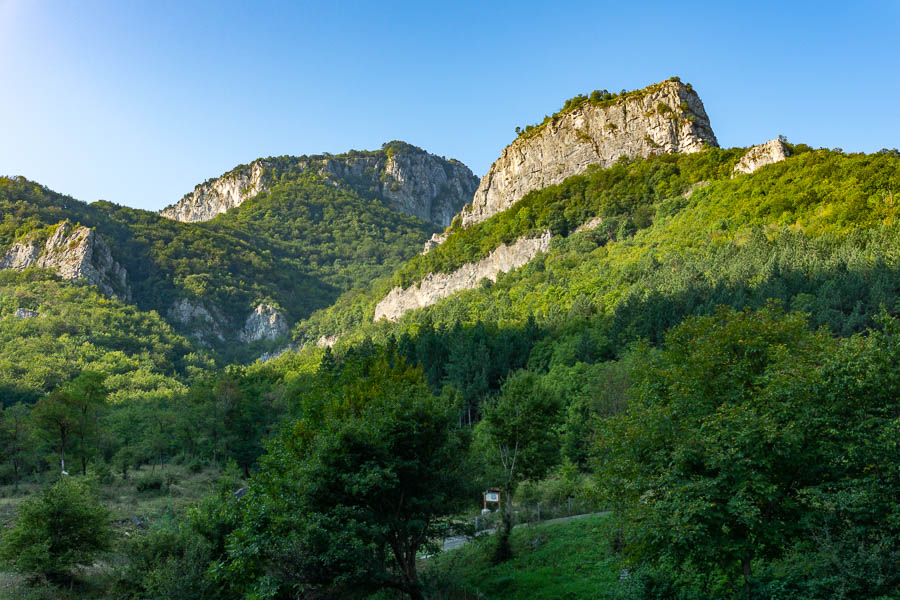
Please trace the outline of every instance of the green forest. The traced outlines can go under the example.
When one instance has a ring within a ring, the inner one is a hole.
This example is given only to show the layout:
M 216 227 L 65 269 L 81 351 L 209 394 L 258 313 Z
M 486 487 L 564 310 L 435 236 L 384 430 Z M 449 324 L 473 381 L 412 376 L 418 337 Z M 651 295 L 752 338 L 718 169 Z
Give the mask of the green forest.
M 442 246 L 418 254 L 435 227 L 392 210 L 362 188 L 329 186 L 311 172 L 299 171 L 240 207 L 203 224 L 184 224 L 108 203 L 84 204 L 20 178 L 0 178 L 0 249 L 66 219 L 96 227 L 129 274 L 134 304 L 106 298 L 90 286 L 61 280 L 48 270 L 0 271 L 0 585 L 14 598 L 370 599 L 620 598 L 625 599 L 900 599 L 900 281 L 895 196 L 900 190 L 900 151 L 857 154 L 788 143 L 791 157 L 747 175 L 733 175 L 744 148 L 621 160 L 529 194 L 506 211 L 465 229 L 456 220 Z M 166 307 L 178 296 L 208 301 L 235 316 L 266 299 L 291 314 L 296 351 L 253 363 L 264 348 L 207 347 L 166 321 Z M 392 287 L 416 285 L 429 273 L 453 271 L 500 246 L 547 230 L 554 234 L 549 250 L 517 269 L 391 322 L 373 322 L 374 306 Z M 489 487 L 502 493 L 489 515 L 481 513 Z M 606 91 L 575 103 L 614 101 Z M 315 345 L 320 336 L 338 337 L 332 348 Z
M 137 210 L 103 201 L 87 204 L 54 192 L 23 178 L 0 177 L 0 247 L 5 248 L 26 237 L 46 238 L 51 227 L 66 219 L 95 229 L 102 235 L 114 258 L 125 268 L 136 306 L 142 311 L 155 311 L 165 317 L 177 300 L 186 299 L 221 317 L 221 331 L 240 330 L 247 315 L 259 303 L 266 302 L 282 311 L 290 323 L 310 315 L 315 310 L 330 306 L 343 291 L 364 286 L 374 278 L 388 274 L 421 248 L 422 241 L 437 230 L 436 226 L 390 208 L 374 191 L 356 180 L 338 188 L 308 169 L 287 170 L 286 165 L 279 182 L 235 210 L 204 223 L 189 224 L 173 221 L 147 211 Z M 268 348 L 258 345 L 241 349 L 228 334 L 224 339 L 199 334 L 222 363 L 251 361 Z M 307 158 L 282 157 L 287 166 Z M 179 332 L 189 336 L 197 332 L 184 328 Z

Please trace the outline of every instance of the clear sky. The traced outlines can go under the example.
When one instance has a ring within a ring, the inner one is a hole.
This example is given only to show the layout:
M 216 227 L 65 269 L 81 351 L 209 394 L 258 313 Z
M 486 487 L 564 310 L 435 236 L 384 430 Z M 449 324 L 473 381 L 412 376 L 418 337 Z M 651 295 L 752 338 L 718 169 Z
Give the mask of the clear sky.
M 0 174 L 22 175 L 87 202 L 102 199 L 153 211 L 177 200 L 197 183 L 261 156 L 371 149 L 396 138 L 465 162 L 480 176 L 514 137 L 514 130 L 556 111 L 568 97 L 595 89 L 635 89 L 675 75 L 696 86 L 722 146 L 748 146 L 783 134 L 795 142 L 867 152 L 900 145 L 900 0 L 848 2 L 534 2 L 527 0 L 504 3 L 403 1 L 249 2 L 0 0 Z

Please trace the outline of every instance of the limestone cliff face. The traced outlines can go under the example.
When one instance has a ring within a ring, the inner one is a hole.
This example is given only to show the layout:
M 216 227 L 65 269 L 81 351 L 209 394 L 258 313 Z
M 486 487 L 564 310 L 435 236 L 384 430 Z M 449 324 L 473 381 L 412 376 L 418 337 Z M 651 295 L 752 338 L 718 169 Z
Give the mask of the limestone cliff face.
M 213 306 L 208 308 L 201 303 L 183 298 L 175 301 L 167 312 L 167 316 L 170 321 L 179 325 L 202 344 L 209 345 L 211 337 L 221 342 L 225 340 L 224 331 L 227 326 L 227 321 L 217 307 Z
M 436 156 L 414 146 L 400 142 L 390 142 L 379 151 L 352 151 L 347 154 L 261 159 L 198 186 L 179 202 L 161 211 L 162 216 L 185 222 L 207 221 L 270 188 L 284 176 L 296 177 L 305 172 L 312 172 L 333 186 L 356 190 L 365 195 L 372 191 L 399 211 L 445 227 L 466 203 L 470 202 L 478 185 L 478 178 L 462 163 Z
M 785 160 L 789 154 L 787 146 L 779 139 L 773 139 L 763 144 L 750 148 L 744 156 L 743 155 L 734 168 L 734 175 L 752 173 L 764 166 Z
M 259 340 L 273 340 L 286 335 L 289 331 L 288 322 L 281 312 L 271 305 L 263 303 L 258 305 L 247 318 L 239 338 L 242 342 L 251 342 Z
M 195 222 L 206 221 L 239 205 L 258 194 L 266 188 L 263 177 L 266 161 L 261 159 L 248 165 L 239 167 L 220 177 L 196 186 L 193 192 L 184 196 L 181 201 L 162 210 L 160 214 L 171 219 L 186 222 Z
M 458 291 L 474 288 L 482 279 L 496 280 L 499 273 L 508 272 L 525 264 L 540 252 L 547 251 L 552 235 L 546 230 L 539 238 L 522 238 L 510 245 L 501 245 L 485 258 L 475 263 L 469 263 L 450 274 L 440 273 L 429 273 L 419 284 L 406 289 L 396 287 L 375 306 L 374 320 L 386 319 L 393 321 L 399 319 L 404 312 L 429 306 Z
M 479 181 L 468 167 L 457 161 L 444 159 L 407 145 L 399 146 L 389 146 L 390 151 L 375 154 L 333 158 L 325 160 L 319 171 L 334 184 L 341 187 L 342 181 L 365 180 L 375 174 L 381 195 L 398 211 L 415 216 L 443 227 L 448 226 L 454 217 L 464 205 L 471 201 Z
M 42 245 L 33 237 L 20 240 L 13 245 L 0 260 L 0 269 L 11 269 L 20 270 L 33 266 L 55 270 L 61 278 L 68 280 L 78 280 L 83 279 L 96 286 L 106 295 L 124 300 L 130 300 L 131 293 L 125 269 L 114 260 L 103 238 L 92 229 L 84 226 L 76 226 L 68 221 L 62 221 L 56 227 L 49 239 Z
M 669 80 L 608 103 L 583 102 L 573 109 L 559 114 L 532 132 L 521 135 L 506 148 L 481 180 L 472 203 L 461 212 L 464 227 L 482 221 L 497 213 L 507 209 L 529 192 L 562 182 L 566 178 L 583 172 L 591 165 L 610 167 L 622 156 L 647 156 L 665 153 L 690 153 L 702 150 L 705 145 L 718 146 L 702 102 L 696 92 L 689 86 L 674 80 Z
M 226 317 L 217 305 L 182 298 L 173 302 L 167 312 L 168 319 L 189 335 L 204 345 L 210 345 L 215 341 L 222 342 L 236 337 L 240 342 L 247 343 L 262 340 L 274 340 L 288 334 L 290 330 L 287 319 L 279 310 L 267 303 L 261 303 L 254 308 L 246 318 L 241 329 L 237 331 L 231 320 Z

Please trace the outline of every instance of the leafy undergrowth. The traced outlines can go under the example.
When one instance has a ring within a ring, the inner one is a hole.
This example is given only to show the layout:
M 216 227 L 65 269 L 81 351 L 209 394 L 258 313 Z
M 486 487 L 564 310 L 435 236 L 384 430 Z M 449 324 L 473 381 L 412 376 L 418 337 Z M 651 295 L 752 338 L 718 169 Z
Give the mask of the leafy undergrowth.
M 207 466 L 199 470 L 184 465 L 169 464 L 153 469 L 146 465 L 128 472 L 128 479 L 123 480 L 120 474 L 107 475 L 98 485 L 99 499 L 110 512 L 114 543 L 112 551 L 100 556 L 94 564 L 78 567 L 71 582 L 63 585 L 56 585 L 41 579 L 0 569 L 0 600 L 87 599 L 107 599 L 116 597 L 112 591 L 117 569 L 124 563 L 124 547 L 130 539 L 156 524 L 175 518 L 223 485 L 230 490 L 239 488 L 242 484 L 235 474 L 222 472 L 220 468 Z M 28 481 L 21 484 L 17 493 L 11 485 L 0 486 L 0 530 L 12 525 L 23 501 L 36 495 L 47 482 L 40 483 Z M 89 478 L 96 480 L 97 475 L 89 470 Z
M 512 540 L 514 557 L 505 563 L 495 566 L 491 564 L 492 536 L 485 536 L 470 545 L 438 555 L 429 561 L 424 570 L 426 580 L 455 580 L 459 589 L 458 593 L 441 593 L 436 597 L 517 600 L 541 600 L 615 597 L 620 585 L 619 576 L 621 569 L 617 557 L 613 555 L 610 542 L 612 524 L 608 516 L 598 515 L 570 521 L 518 528 L 513 531 Z

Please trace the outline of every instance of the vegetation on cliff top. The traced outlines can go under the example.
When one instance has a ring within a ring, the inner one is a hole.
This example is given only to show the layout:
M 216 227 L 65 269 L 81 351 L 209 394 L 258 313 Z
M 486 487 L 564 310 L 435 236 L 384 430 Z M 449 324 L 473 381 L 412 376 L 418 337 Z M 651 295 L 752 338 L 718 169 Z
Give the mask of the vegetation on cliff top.
M 624 89 L 617 93 L 612 93 L 605 89 L 593 91 L 589 94 L 579 94 L 567 100 L 561 109 L 552 115 L 545 116 L 543 120 L 539 123 L 516 128 L 517 139 L 528 139 L 537 135 L 545 128 L 548 123 L 553 122 L 560 117 L 586 104 L 596 107 L 605 108 L 619 103 L 644 97 L 658 91 L 671 82 L 681 84 L 680 77 L 674 76 L 664 81 L 654 84 L 641 89 L 628 91 Z M 686 89 L 692 90 L 691 84 L 685 84 Z

